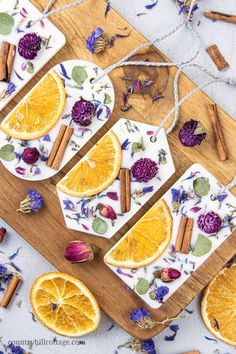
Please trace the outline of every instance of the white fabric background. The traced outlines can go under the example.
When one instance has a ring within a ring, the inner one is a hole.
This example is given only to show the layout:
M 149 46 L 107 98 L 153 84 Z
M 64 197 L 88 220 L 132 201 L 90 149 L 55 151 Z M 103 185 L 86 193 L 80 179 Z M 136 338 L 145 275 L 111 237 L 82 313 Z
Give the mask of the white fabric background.
M 8 262 L 8 256 L 15 252 L 17 247 L 21 247 L 19 254 L 14 261 L 22 270 L 22 275 L 24 280 L 11 304 L 8 309 L 0 309 L 0 351 L 3 350 L 2 343 L 6 344 L 10 340 L 35 340 L 46 339 L 51 340 L 55 337 L 62 340 L 66 339 L 49 331 L 40 324 L 33 321 L 30 313 L 29 290 L 34 278 L 43 273 L 56 269 L 50 264 L 6 224 L 0 218 L 0 226 L 4 226 L 9 230 L 5 241 L 1 244 L 0 249 L 4 254 L 0 252 L 0 263 Z M 176 354 L 198 348 L 202 354 L 236 354 L 236 348 L 231 347 L 219 341 L 215 342 L 207 340 L 205 336 L 213 338 L 202 323 L 199 313 L 199 296 L 187 308 L 195 312 L 184 320 L 173 321 L 181 326 L 174 341 L 172 342 L 165 341 L 165 335 L 173 334 L 168 328 L 155 339 L 157 354 Z M 152 1 L 145 0 L 112 0 L 112 6 L 148 38 L 153 39 L 158 34 L 162 34 L 176 24 L 179 19 L 175 8 L 170 0 L 159 0 L 159 4 L 145 16 L 137 17 L 136 13 L 145 12 L 144 6 Z M 217 43 L 221 51 L 231 66 L 224 75 L 236 75 L 236 52 L 235 48 L 236 38 L 236 26 L 220 22 L 214 23 L 204 18 L 202 14 L 206 9 L 212 9 L 224 12 L 236 13 L 235 0 L 222 1 L 218 0 L 201 0 L 200 4 L 201 8 L 197 16 L 200 22 L 198 30 L 206 46 Z M 129 335 L 116 325 L 111 329 L 113 322 L 104 314 L 97 332 L 80 339 L 85 341 L 85 345 L 63 346 L 49 345 L 38 347 L 34 346 L 30 351 L 27 345 L 22 345 L 25 349 L 35 354 L 59 353 L 106 354 L 129 353 L 126 349 L 117 350 L 117 346 L 124 343 L 130 339 Z M 159 47 L 164 54 L 172 60 L 183 60 L 183 55 L 189 56 L 190 51 L 194 51 L 194 44 L 190 35 L 182 30 L 172 38 L 160 44 Z M 228 87 L 222 84 L 217 84 L 207 89 L 207 93 L 229 113 L 236 118 L 236 107 L 235 103 L 236 89 Z M 217 72 L 207 54 L 203 52 L 197 61 L 212 71 Z M 191 70 L 186 73 L 197 83 L 204 83 L 205 77 Z

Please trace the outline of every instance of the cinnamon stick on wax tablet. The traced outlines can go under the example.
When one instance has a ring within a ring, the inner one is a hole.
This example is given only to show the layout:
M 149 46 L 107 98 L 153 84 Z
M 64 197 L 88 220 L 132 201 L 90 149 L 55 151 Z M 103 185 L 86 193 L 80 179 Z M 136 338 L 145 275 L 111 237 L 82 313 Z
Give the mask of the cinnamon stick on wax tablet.
M 176 252 L 187 254 L 189 253 L 192 236 L 193 227 L 194 223 L 194 219 L 183 216 L 181 216 L 177 237 L 175 245 L 175 248 Z
M 62 124 L 59 131 L 58 135 L 55 141 L 47 162 L 47 166 L 51 167 L 53 169 L 58 170 L 60 166 L 62 160 L 71 137 L 73 134 L 74 129 L 73 128 L 66 125 Z
M 121 169 L 120 172 L 120 200 L 121 212 L 124 213 L 129 212 L 131 208 L 131 191 L 130 187 L 131 183 L 130 178 L 130 170 L 126 169 Z
M 10 81 L 11 73 L 12 75 L 13 66 L 15 58 L 16 50 L 16 46 L 7 42 L 3 41 L 0 46 L 0 81 Z

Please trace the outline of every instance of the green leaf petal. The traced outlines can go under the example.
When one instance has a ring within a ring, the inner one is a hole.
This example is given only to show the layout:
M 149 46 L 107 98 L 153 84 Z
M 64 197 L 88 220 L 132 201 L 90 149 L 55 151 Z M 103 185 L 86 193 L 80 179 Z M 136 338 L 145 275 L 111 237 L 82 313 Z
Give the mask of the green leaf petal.
M 35 73 L 34 72 L 34 64 L 32 62 L 28 62 L 27 65 L 27 72 L 31 74 Z
M 150 286 L 149 282 L 145 279 L 144 278 L 140 278 L 137 284 L 136 285 L 136 290 L 138 293 L 138 294 L 142 295 L 146 294 Z
M 88 76 L 86 71 L 84 67 L 80 66 L 75 66 L 72 71 L 72 78 L 79 86 L 83 86 L 82 85 L 87 78 Z
M 108 104 L 112 101 L 111 100 L 110 94 L 109 96 L 106 92 L 104 98 L 104 104 Z
M 101 217 L 97 217 L 93 220 L 92 227 L 93 231 L 95 231 L 97 233 L 102 235 L 103 234 L 107 231 L 108 227 L 108 226 L 107 222 L 100 218 Z
M 14 160 L 15 156 L 14 150 L 14 146 L 10 144 L 7 144 L 3 146 L 2 147 L 0 150 L 0 158 L 6 161 L 10 161 Z
M 14 18 L 10 15 L 6 13 L 0 12 L 0 34 L 7 35 L 9 35 L 12 31 L 15 24 Z
M 200 196 L 205 196 L 209 193 L 210 187 L 209 179 L 204 177 L 199 177 L 193 181 L 193 187 L 196 194 Z
M 212 246 L 212 241 L 208 238 L 201 234 L 200 235 L 199 233 L 198 238 L 193 248 L 193 250 L 192 254 L 195 256 L 200 257 L 206 254 L 211 250 Z

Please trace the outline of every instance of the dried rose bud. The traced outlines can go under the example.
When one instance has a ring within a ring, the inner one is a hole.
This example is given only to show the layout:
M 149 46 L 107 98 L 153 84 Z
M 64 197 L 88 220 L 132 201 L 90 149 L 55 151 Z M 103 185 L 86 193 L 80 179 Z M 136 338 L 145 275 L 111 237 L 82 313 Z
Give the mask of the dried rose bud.
M 30 164 L 36 163 L 39 158 L 39 150 L 38 152 L 37 148 L 27 147 L 28 148 L 24 149 L 22 156 L 22 159 L 25 163 Z
M 65 251 L 65 255 L 64 255 L 66 259 L 72 262 L 78 263 L 82 262 L 91 261 L 94 259 L 94 255 L 98 252 L 98 248 L 94 245 L 81 241 L 72 241 L 67 247 Z
M 99 210 L 100 215 L 104 217 L 112 220 L 112 221 L 116 219 L 117 219 L 117 215 L 113 208 L 110 206 L 104 205 L 100 203 L 100 204 L 97 205 L 97 209 Z
M 181 272 L 176 269 L 172 268 L 164 268 L 160 270 L 158 270 L 153 273 L 154 277 L 159 278 L 164 282 L 169 282 L 173 281 L 177 279 L 181 276 Z
M 0 230 L 0 243 L 3 241 L 6 233 L 6 229 L 3 227 L 1 227 Z

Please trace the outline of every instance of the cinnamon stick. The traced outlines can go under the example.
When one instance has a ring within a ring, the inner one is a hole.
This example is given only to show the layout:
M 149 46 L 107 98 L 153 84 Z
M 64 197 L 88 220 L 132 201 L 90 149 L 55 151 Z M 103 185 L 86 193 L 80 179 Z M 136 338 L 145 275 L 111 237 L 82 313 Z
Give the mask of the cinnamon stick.
M 181 353 L 184 354 L 201 354 L 200 351 L 196 350 L 193 351 Z
M 3 41 L 1 44 L 0 51 L 0 81 L 7 81 L 8 74 L 7 71 L 7 62 L 8 54 L 10 46 L 11 45 L 7 42 Z
M 208 110 L 209 116 L 212 126 L 213 131 L 214 133 L 216 146 L 218 154 L 219 160 L 223 162 L 229 159 L 229 155 L 223 132 L 222 126 L 220 121 L 216 104 L 212 104 L 208 106 Z
M 177 237 L 175 247 L 176 252 L 188 254 L 190 250 L 190 247 L 192 235 L 194 220 L 194 219 L 183 216 L 181 216 Z
M 236 24 L 236 15 L 227 14 L 219 12 L 213 11 L 209 12 L 206 12 L 204 13 L 205 17 L 206 17 L 213 20 L 218 20 L 227 22 L 231 23 Z
M 183 241 L 185 231 L 187 223 L 188 218 L 184 216 L 181 216 L 181 218 L 178 231 L 175 247 L 176 252 L 181 252 L 181 249 Z
M 130 178 L 130 171 L 127 169 L 121 169 L 120 172 L 120 200 L 121 212 L 124 213 L 129 212 L 131 207 L 131 197 Z
M 47 166 L 48 166 L 56 170 L 58 170 L 60 166 L 62 160 L 66 149 L 70 139 L 73 133 L 73 128 L 62 124 L 59 131 L 58 135 L 55 141 L 47 162 Z
M 217 45 L 212 45 L 206 49 L 207 52 L 218 69 L 220 71 L 228 67 L 230 66 L 223 56 L 220 51 Z
M 0 302 L 0 307 L 4 307 L 6 308 L 10 302 L 17 288 L 21 281 L 21 277 L 18 273 L 14 273 L 8 285 L 7 289 L 6 289 L 2 298 Z
M 7 81 L 10 81 L 11 76 L 13 68 L 16 52 L 16 45 L 12 44 L 10 44 L 10 46 L 7 59 Z

